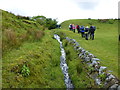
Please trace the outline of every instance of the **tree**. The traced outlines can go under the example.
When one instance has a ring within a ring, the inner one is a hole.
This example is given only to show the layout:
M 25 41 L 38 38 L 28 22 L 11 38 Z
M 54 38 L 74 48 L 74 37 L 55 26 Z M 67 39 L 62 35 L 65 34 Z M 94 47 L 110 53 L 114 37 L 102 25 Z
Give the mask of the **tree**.
M 53 29 L 55 29 L 57 24 L 57 23 L 56 19 L 48 18 L 47 18 L 44 16 L 35 16 L 31 19 L 37 22 L 41 25 L 42 25 L 50 30 Z
M 45 25 L 46 21 L 46 17 L 44 16 L 35 16 L 31 19 L 34 20 L 37 22 L 41 25 Z
M 57 28 L 56 27 L 57 23 L 56 19 L 51 20 L 53 19 L 50 18 L 47 18 L 46 21 L 46 26 L 49 30 Z

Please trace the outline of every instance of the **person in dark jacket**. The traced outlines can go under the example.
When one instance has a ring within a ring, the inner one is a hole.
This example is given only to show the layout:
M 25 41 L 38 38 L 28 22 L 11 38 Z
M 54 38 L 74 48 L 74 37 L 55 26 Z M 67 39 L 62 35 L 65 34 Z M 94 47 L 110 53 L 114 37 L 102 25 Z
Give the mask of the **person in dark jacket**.
M 81 26 L 80 29 L 81 35 L 83 39 L 84 36 L 84 31 L 85 33 L 84 28 L 84 26 Z
M 72 24 L 69 25 L 69 30 L 72 31 Z
M 72 29 L 75 34 L 75 30 L 76 28 L 74 24 L 72 24 Z
M 76 25 L 76 30 L 77 28 L 78 33 L 80 33 L 80 26 L 78 25 Z
M 96 28 L 95 26 L 90 26 L 89 35 L 90 33 L 90 39 L 94 40 L 94 35 Z
M 89 32 L 89 27 L 87 27 L 89 26 L 85 27 L 85 39 L 88 40 Z

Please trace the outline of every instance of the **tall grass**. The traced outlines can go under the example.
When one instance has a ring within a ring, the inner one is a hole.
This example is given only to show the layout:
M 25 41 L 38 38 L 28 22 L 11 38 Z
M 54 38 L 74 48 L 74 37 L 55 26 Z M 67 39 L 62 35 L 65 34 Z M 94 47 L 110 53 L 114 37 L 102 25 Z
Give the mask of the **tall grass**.
M 2 41 L 2 46 L 3 52 L 8 49 L 12 48 L 17 47 L 20 45 L 20 42 L 17 38 L 16 33 L 12 30 L 8 30 L 10 29 L 6 30 L 5 30 L 2 35 L 3 36 Z
M 39 30 L 30 30 L 29 32 L 29 30 L 25 33 L 22 34 L 18 36 L 15 31 L 11 30 L 7 29 L 9 30 L 6 30 L 3 32 L 2 45 L 3 52 L 8 49 L 17 48 L 25 41 L 37 41 L 41 39 L 44 35 L 44 32 Z
M 3 46 L 2 48 L 3 52 L 5 52 L 14 48 L 18 48 L 19 46 L 23 44 L 23 42 L 29 41 L 31 42 L 35 41 L 39 41 L 44 35 L 44 32 L 45 28 L 36 22 L 32 21 L 31 21 L 29 17 L 21 16 L 20 15 L 16 16 L 13 14 L 6 11 L 2 11 L 2 23 L 3 21 L 2 30 L 2 43 L 3 41 L 2 46 Z

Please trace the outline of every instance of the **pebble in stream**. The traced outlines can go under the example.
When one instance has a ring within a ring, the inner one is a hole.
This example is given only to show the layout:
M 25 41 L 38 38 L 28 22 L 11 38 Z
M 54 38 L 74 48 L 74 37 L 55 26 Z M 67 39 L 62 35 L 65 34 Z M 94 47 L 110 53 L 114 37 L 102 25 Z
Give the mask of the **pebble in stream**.
M 62 45 L 62 41 L 61 43 L 60 38 L 57 34 L 54 34 L 54 39 L 55 37 L 56 41 L 57 39 L 60 44 L 61 53 L 60 62 L 61 60 L 60 66 L 64 75 L 64 79 L 66 87 L 69 88 L 74 88 L 74 87 L 68 73 L 68 67 L 66 63 L 66 56 L 65 51 Z

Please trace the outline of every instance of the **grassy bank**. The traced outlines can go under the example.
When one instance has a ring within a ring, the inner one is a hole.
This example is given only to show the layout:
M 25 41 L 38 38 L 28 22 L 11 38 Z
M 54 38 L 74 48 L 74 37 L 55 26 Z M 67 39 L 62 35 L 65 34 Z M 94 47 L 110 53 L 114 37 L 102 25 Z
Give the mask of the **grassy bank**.
M 64 82 L 64 77 L 63 75 L 59 63 L 60 65 L 60 52 L 59 43 L 54 39 L 53 38 L 53 34 L 51 31 L 47 30 L 45 32 L 45 28 L 43 26 L 36 22 L 31 20 L 29 17 L 19 16 L 20 15 L 17 16 L 13 14 L 6 11 L 2 11 L 2 54 L 2 87 L 5 88 L 62 88 L 60 87 L 64 88 L 65 87 Z
M 26 42 L 27 41 L 33 42 L 41 39 L 44 34 L 43 29 L 44 31 L 44 27 L 40 25 L 40 24 L 36 22 L 31 20 L 29 17 L 21 16 L 18 15 L 18 16 L 15 15 L 6 11 L 1 10 L 2 12 L 2 50 L 4 54 L 5 52 L 14 49 L 12 48 L 17 48 L 22 45 L 22 43 Z
M 16 87 L 23 88 L 63 88 L 65 87 L 64 82 L 64 77 L 60 68 L 60 52 L 59 43 L 54 39 L 53 39 L 50 31 L 46 31 L 45 33 L 46 33 L 45 35 L 40 42 L 29 43 L 27 42 L 22 45 L 18 50 L 13 50 L 10 52 L 9 52 L 3 56 L 3 72 L 2 76 L 3 80 L 3 87 L 12 88 L 18 88 Z M 29 68 L 30 72 L 29 76 L 25 77 L 20 72 L 20 71 L 23 66 L 24 65 L 25 65 Z

